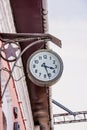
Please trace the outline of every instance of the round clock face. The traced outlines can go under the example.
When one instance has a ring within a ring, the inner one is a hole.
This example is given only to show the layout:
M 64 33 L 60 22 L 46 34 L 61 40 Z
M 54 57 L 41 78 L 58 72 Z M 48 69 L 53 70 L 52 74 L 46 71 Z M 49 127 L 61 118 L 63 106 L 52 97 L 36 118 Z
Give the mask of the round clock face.
M 42 49 L 42 50 L 37 51 L 32 54 L 29 58 L 27 63 L 27 67 L 28 75 L 31 80 L 31 81 L 40 86 L 49 86 L 55 83 L 60 77 L 62 73 L 63 69 L 63 64 L 62 60 L 59 55 L 51 50 L 46 49 Z

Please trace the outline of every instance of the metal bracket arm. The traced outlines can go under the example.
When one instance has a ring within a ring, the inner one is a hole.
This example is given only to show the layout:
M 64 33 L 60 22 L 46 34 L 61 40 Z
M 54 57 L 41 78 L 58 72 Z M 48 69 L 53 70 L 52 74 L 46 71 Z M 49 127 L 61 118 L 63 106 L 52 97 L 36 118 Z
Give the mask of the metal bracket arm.
M 11 42 L 9 43 L 14 42 L 22 42 L 34 40 L 45 40 L 50 41 L 57 45 L 57 46 L 61 48 L 62 47 L 61 40 L 60 40 L 52 35 L 50 34 L 35 33 L 34 33 L 0 33 L 0 40 L 4 42 Z

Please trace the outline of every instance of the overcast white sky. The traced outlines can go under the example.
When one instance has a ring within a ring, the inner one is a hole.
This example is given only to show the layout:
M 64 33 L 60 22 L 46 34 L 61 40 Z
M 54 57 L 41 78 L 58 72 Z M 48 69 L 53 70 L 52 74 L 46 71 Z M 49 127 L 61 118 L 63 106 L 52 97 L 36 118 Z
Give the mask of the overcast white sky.
M 64 65 L 64 69 L 63 74 L 59 82 L 52 87 L 53 94 L 53 98 L 68 108 L 73 111 L 87 111 L 87 65 L 87 0 L 48 0 L 48 7 L 49 27 L 49 33 L 59 38 L 62 42 L 62 49 L 57 49 L 55 45 L 54 48 L 54 50 L 58 52 L 62 58 Z M 55 127 L 55 130 L 87 130 L 87 122 L 85 123 L 79 123 L 73 124 L 59 125 Z M 53 110 L 54 110 L 54 113 L 57 113 L 66 112 L 62 110 L 55 106 Z

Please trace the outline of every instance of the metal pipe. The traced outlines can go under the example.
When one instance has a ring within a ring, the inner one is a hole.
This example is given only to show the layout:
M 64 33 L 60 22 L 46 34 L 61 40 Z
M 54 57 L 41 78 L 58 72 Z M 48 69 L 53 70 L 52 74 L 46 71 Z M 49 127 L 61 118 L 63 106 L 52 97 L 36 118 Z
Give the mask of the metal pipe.
M 58 102 L 53 99 L 52 98 L 52 103 L 53 103 L 63 109 L 69 113 L 74 116 L 76 116 L 76 114 L 77 113 L 73 112 Z

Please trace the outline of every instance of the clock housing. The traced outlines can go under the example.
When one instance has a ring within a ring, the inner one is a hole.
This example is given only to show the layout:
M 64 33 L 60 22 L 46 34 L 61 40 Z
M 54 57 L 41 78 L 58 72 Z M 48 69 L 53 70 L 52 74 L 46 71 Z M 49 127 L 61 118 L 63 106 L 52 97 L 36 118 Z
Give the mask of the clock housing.
M 28 76 L 33 83 L 39 86 L 50 86 L 52 85 L 59 80 L 62 74 L 63 70 L 63 63 L 61 57 L 55 52 L 49 49 L 43 49 L 39 50 L 35 52 L 28 58 L 27 65 L 27 70 Z

